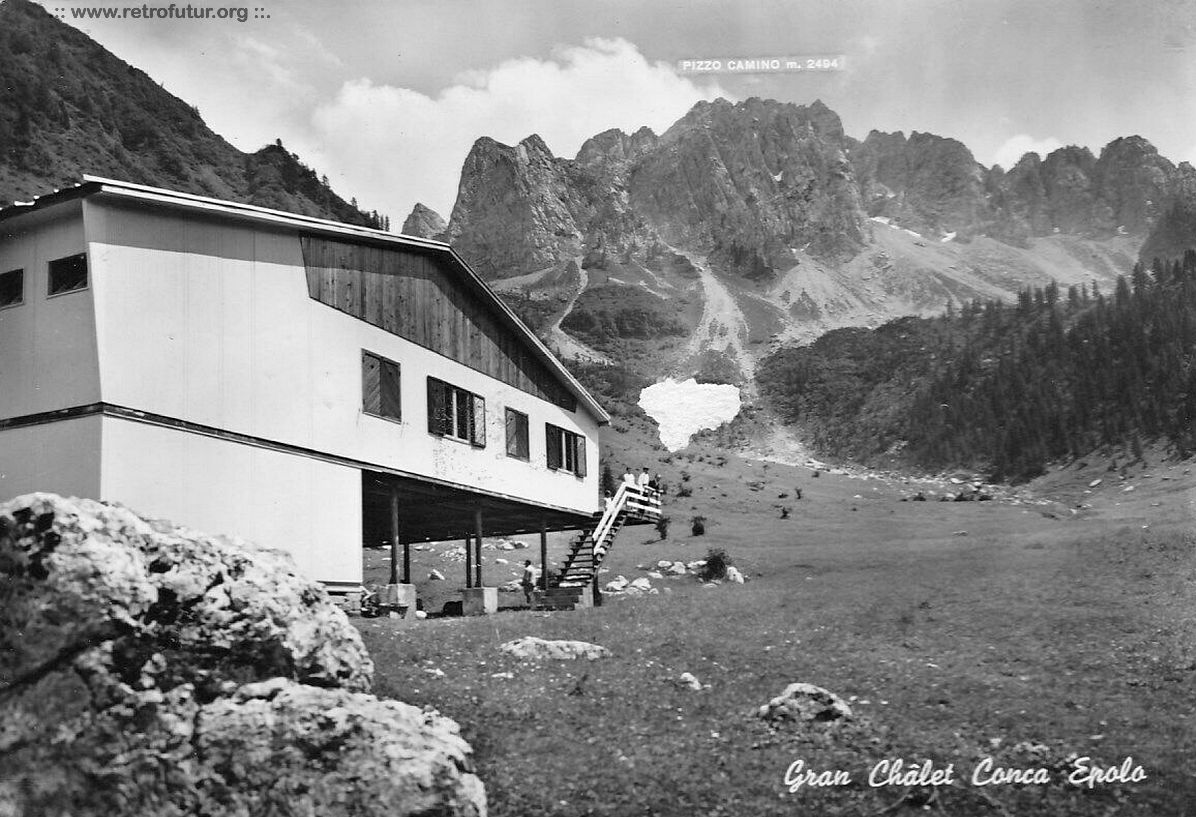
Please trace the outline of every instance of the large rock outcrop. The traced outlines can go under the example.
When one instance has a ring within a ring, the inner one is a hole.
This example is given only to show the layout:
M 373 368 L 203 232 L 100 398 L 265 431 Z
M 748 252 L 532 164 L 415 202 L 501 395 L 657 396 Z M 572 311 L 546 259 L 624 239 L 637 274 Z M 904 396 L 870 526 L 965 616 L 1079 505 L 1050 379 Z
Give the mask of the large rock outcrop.
M 446 221 L 435 211 L 421 203 L 416 203 L 401 228 L 401 234 L 412 236 L 437 240 L 443 240 L 447 229 Z
M 0 768 L 0 815 L 341 815 L 404 814 L 485 815 L 484 790 L 472 770 L 471 752 L 453 722 L 433 712 L 368 695 L 373 666 L 354 628 L 318 586 L 296 575 L 288 555 L 142 518 L 121 507 L 36 493 L 0 505 Z

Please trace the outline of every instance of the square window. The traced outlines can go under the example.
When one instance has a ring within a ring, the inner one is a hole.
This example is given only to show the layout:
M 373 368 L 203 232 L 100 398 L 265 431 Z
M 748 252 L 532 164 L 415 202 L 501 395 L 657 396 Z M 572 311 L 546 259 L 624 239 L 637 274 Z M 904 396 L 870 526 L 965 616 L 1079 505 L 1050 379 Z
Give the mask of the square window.
M 428 377 L 428 429 L 431 434 L 458 439 L 480 448 L 485 447 L 485 401 L 482 397 L 432 377 Z
M 0 274 L 0 308 L 23 304 L 23 269 L 18 269 Z
M 85 289 L 88 284 L 88 278 L 87 259 L 84 253 L 54 260 L 49 263 L 49 285 L 48 292 L 49 296 Z
M 362 370 L 363 412 L 377 416 L 401 421 L 400 367 L 398 363 L 367 352 L 363 351 Z
M 583 478 L 587 475 L 586 454 L 586 437 L 551 424 L 546 424 L 546 461 L 549 469 L 566 471 Z

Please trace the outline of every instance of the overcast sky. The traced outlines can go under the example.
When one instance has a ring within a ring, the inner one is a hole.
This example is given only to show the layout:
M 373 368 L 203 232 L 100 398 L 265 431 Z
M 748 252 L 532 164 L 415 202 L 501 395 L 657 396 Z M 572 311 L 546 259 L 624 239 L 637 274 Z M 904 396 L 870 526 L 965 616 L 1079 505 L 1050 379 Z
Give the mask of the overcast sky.
M 538 132 L 557 155 L 572 157 L 585 138 L 613 126 L 630 131 L 646 124 L 660 133 L 700 99 L 763 97 L 806 104 L 820 98 L 841 116 L 848 134 L 862 139 L 871 129 L 931 132 L 963 140 L 982 163 L 1010 165 L 1026 150 L 1048 151 L 1064 144 L 1086 145 L 1095 152 L 1116 136 L 1141 134 L 1173 161 L 1196 161 L 1196 0 L 753 0 L 742 2 L 619 0 L 420 0 L 395 3 L 262 0 L 265 15 L 247 20 L 77 20 L 70 9 L 127 5 L 121 0 L 45 0 L 43 4 L 197 108 L 212 128 L 245 151 L 277 139 L 330 179 L 339 194 L 391 216 L 396 230 L 416 200 L 449 217 L 464 157 L 475 138 L 485 135 L 510 144 Z M 843 70 L 821 73 L 686 75 L 675 69 L 679 59 L 754 58 L 843 54 Z

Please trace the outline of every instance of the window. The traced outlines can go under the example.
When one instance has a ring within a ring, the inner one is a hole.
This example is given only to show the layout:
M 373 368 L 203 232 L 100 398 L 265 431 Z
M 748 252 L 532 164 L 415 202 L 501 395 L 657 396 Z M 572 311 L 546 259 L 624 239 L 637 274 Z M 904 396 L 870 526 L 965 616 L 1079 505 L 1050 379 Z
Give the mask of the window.
M 49 262 L 49 282 L 48 295 L 51 296 L 68 292 L 85 289 L 88 284 L 87 258 L 84 253 L 71 256 Z
M 584 437 L 551 424 L 546 424 L 547 467 L 551 469 L 568 471 L 579 477 L 585 477 L 587 473 L 586 464 L 586 441 Z
M 0 308 L 17 305 L 23 303 L 23 269 L 18 269 L 0 274 Z
M 373 415 L 394 420 L 401 420 L 400 379 L 400 369 L 399 364 L 371 353 L 363 351 L 362 358 L 362 378 L 363 412 Z
M 510 408 L 506 408 L 506 454 L 517 459 L 530 460 L 529 447 L 529 432 L 528 415 Z
M 428 381 L 428 429 L 430 433 L 465 441 L 477 447 L 485 447 L 485 403 L 484 398 L 429 376 Z

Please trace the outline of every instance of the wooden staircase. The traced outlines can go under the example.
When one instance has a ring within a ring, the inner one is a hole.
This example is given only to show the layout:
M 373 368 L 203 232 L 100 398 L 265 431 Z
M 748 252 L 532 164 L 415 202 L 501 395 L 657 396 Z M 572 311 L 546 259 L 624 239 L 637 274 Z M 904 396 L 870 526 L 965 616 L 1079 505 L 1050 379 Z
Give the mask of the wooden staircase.
M 545 610 L 570 610 L 580 607 L 592 606 L 597 598 L 595 588 L 600 564 L 613 545 L 617 535 L 624 525 L 630 523 L 651 523 L 660 518 L 660 501 L 656 496 L 624 482 L 619 488 L 608 507 L 598 520 L 593 531 L 584 531 L 574 542 L 555 581 L 539 594 L 535 608 Z

